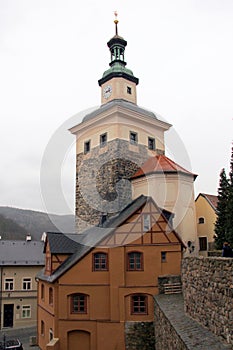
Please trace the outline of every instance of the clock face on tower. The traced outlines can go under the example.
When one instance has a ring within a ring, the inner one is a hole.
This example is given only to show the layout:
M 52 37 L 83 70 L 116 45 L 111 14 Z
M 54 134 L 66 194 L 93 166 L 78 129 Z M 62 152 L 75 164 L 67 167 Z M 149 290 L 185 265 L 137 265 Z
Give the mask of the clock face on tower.
M 112 92 L 112 86 L 110 85 L 108 85 L 104 87 L 103 90 L 103 97 L 106 99 L 110 97 Z

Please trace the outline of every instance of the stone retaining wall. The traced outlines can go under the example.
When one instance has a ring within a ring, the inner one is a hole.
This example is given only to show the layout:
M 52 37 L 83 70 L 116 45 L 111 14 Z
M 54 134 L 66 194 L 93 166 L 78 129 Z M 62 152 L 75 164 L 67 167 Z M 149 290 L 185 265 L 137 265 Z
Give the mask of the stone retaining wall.
M 188 257 L 182 260 L 182 279 L 185 311 L 192 317 L 228 343 L 233 345 L 233 263 L 233 259 L 228 258 L 202 257 L 197 258 L 193 257 Z
M 154 340 L 154 323 L 152 322 L 126 322 L 125 325 L 125 332 L 126 350 L 153 350 L 155 349 Z

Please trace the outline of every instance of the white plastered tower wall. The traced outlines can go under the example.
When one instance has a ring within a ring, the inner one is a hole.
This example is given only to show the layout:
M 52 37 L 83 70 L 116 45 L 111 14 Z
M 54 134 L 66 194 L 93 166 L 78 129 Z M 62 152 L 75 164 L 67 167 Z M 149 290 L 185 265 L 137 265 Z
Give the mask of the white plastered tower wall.
M 190 173 L 190 175 L 178 173 L 173 174 L 164 172 L 165 173 L 155 173 L 143 176 L 132 180 L 132 187 L 133 199 L 138 197 L 141 194 L 151 196 L 158 205 L 158 206 L 171 212 L 174 214 L 173 224 L 174 228 L 187 246 L 184 256 L 193 255 L 198 255 L 199 248 L 198 244 L 196 222 L 194 194 L 194 177 Z

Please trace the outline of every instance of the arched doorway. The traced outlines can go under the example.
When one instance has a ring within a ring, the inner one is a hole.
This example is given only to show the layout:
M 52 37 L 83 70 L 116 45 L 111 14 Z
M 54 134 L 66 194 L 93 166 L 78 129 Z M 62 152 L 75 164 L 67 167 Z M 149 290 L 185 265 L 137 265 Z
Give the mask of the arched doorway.
M 85 331 L 77 330 L 75 330 L 68 333 L 68 350 L 91 350 L 90 343 L 90 333 Z

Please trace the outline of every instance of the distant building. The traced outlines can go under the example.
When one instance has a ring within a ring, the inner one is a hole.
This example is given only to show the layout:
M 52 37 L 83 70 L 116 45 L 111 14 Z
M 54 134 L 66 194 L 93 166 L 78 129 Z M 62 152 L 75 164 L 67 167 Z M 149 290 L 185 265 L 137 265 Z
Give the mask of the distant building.
M 37 284 L 35 277 L 44 265 L 43 246 L 43 242 L 29 240 L 29 235 L 25 241 L 6 241 L 0 240 L 0 312 L 1 316 L 0 321 L 0 329 L 12 327 L 13 328 L 21 328 L 28 326 L 36 325 L 37 319 Z
M 216 195 L 212 195 L 203 193 L 200 193 L 197 197 L 195 201 L 196 212 L 197 224 L 197 231 L 199 242 L 199 255 L 207 256 L 209 250 L 214 250 L 214 236 L 215 232 L 214 231 L 216 219 L 216 210 L 218 198 Z

